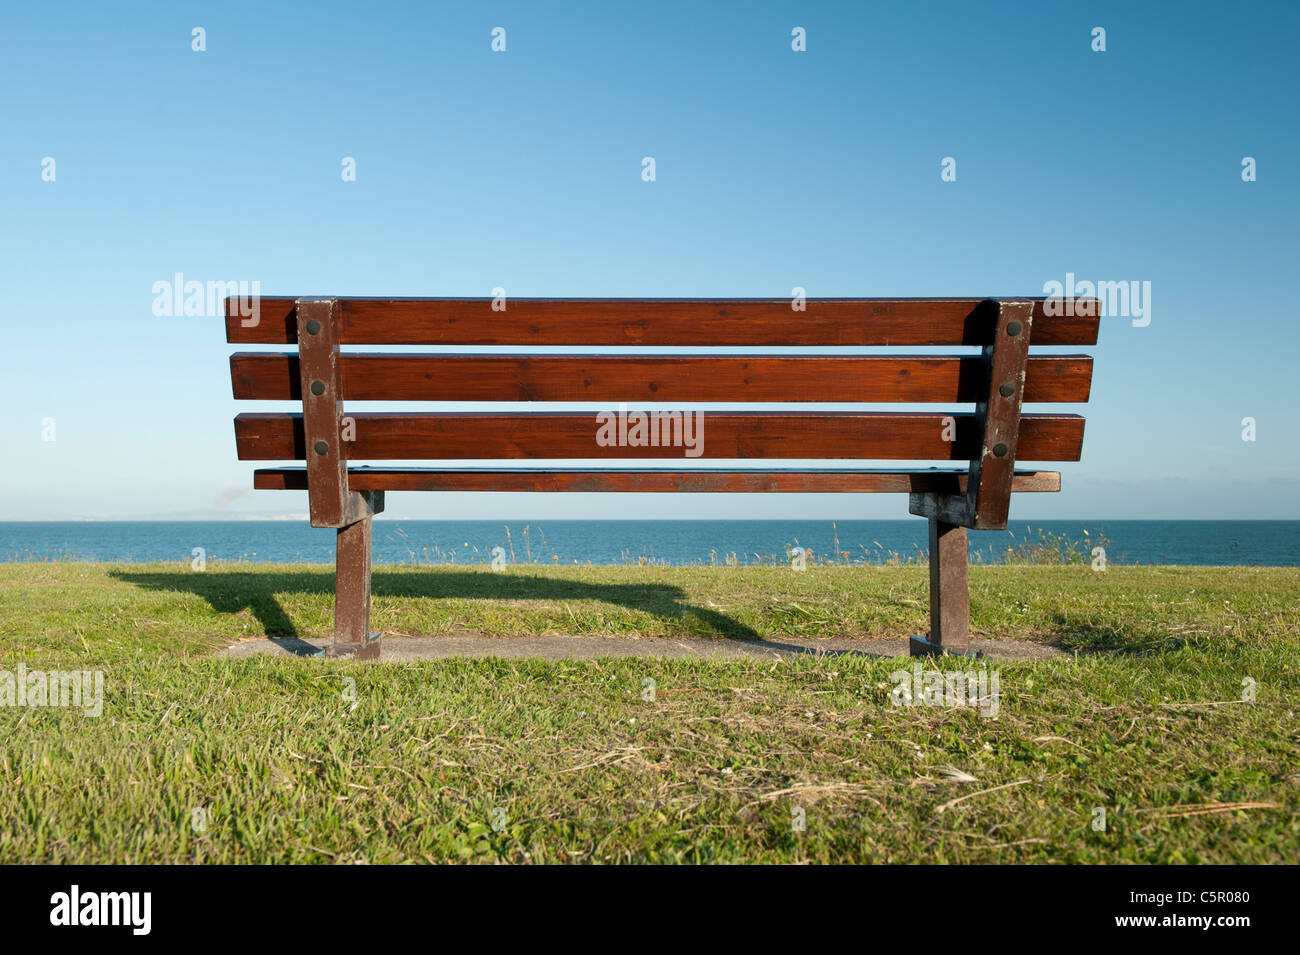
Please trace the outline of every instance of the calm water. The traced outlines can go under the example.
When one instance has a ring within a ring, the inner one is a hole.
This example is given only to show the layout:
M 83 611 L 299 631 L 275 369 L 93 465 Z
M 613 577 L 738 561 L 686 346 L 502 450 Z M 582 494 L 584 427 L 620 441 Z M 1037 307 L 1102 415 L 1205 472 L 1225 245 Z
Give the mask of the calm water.
M 896 554 L 903 557 L 921 555 L 928 545 L 925 519 L 893 521 L 595 521 L 489 522 L 375 521 L 374 556 L 379 563 L 487 563 L 493 547 L 502 547 L 509 562 L 620 564 L 645 560 L 668 564 L 749 563 L 771 563 L 798 545 L 825 557 L 838 550 L 853 562 L 874 563 Z M 296 520 L 219 522 L 0 522 L 0 562 L 51 559 L 130 562 L 190 560 L 194 548 L 203 547 L 207 560 L 241 559 L 259 562 L 332 563 L 334 532 Z M 1006 532 L 971 532 L 971 559 L 988 562 L 1004 555 L 1006 548 L 1047 533 L 1095 545 L 1104 541 L 1109 562 L 1131 564 L 1300 566 L 1300 521 L 1033 521 L 1013 523 Z

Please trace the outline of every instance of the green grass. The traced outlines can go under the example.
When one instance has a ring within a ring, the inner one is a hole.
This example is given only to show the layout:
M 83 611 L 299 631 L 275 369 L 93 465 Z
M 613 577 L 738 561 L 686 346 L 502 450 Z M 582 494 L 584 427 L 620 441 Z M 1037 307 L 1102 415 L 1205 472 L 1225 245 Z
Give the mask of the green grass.
M 977 632 L 1055 644 L 1075 653 L 1037 662 L 995 661 L 1002 699 L 995 719 L 964 708 L 892 706 L 890 673 L 909 662 L 847 655 L 773 660 L 451 660 L 373 665 L 303 659 L 216 660 L 217 648 L 263 632 L 324 637 L 330 625 L 332 577 L 326 567 L 115 565 L 0 563 L 0 668 L 103 669 L 107 686 L 102 717 L 67 709 L 0 707 L 0 862 L 810 861 L 1075 862 L 1294 862 L 1300 858 L 1300 569 L 1001 566 L 972 568 L 972 621 Z M 531 567 L 506 574 L 463 568 L 380 568 L 375 575 L 374 623 L 385 630 L 424 633 L 466 628 L 503 636 L 559 633 L 769 639 L 787 635 L 883 637 L 922 632 L 927 611 L 925 567 L 692 568 L 632 567 Z M 1210 803 L 1253 803 L 1264 807 L 1187 815 Z M 1090 828 L 1095 806 L 1107 810 L 1106 832 Z M 1255 702 L 1241 701 L 1246 677 L 1258 685 Z M 806 813 L 806 831 L 793 831 L 793 810 Z M 656 681 L 654 701 L 642 699 L 645 679 Z M 207 817 L 203 832 L 191 825 L 197 808 Z

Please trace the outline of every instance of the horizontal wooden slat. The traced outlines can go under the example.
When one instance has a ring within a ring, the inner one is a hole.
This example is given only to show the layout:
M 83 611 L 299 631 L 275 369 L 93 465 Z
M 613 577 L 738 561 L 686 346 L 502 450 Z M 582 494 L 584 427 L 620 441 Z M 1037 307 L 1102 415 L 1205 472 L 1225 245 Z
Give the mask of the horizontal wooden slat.
M 408 401 L 846 402 L 974 403 L 987 397 L 986 369 L 981 357 L 911 356 L 808 356 L 432 355 L 372 354 L 343 355 L 340 364 L 342 399 Z M 230 357 L 234 398 L 274 400 L 302 398 L 296 354 L 238 353 Z M 1025 402 L 1087 402 L 1093 361 L 1086 355 L 1031 357 L 1026 365 Z
M 441 298 L 401 299 L 341 298 L 342 344 L 613 346 L 900 346 L 985 345 L 991 340 L 996 311 L 985 298 L 886 299 L 840 298 L 807 299 L 804 311 L 793 311 L 790 299 L 509 299 L 504 311 L 493 311 L 491 298 Z M 227 341 L 234 343 L 284 344 L 296 342 L 295 297 L 259 298 L 255 325 L 239 311 L 248 305 L 235 298 L 227 299 Z M 1073 317 L 1045 315 L 1044 299 L 1036 297 L 1032 331 L 1034 345 L 1091 345 L 1097 342 L 1099 315 L 1081 315 L 1085 307 L 1100 312 L 1095 300 L 1078 300 Z
M 955 441 L 944 441 L 945 416 L 938 413 L 703 412 L 702 457 L 713 459 L 864 459 L 969 460 L 980 454 L 978 423 L 973 414 L 954 414 Z M 686 456 L 684 447 L 600 446 L 595 413 L 544 413 L 379 413 L 347 415 L 355 426 L 355 439 L 346 445 L 348 460 L 585 459 L 673 458 Z M 306 454 L 301 414 L 244 413 L 234 419 L 238 452 L 242 460 L 303 460 Z M 1021 460 L 1074 461 L 1080 457 L 1085 419 L 1077 415 L 1023 415 L 1017 457 Z
M 694 469 L 683 471 L 613 469 L 549 471 L 518 469 L 408 469 L 356 468 L 348 472 L 350 489 L 364 491 L 652 492 L 739 493 L 839 493 L 912 492 L 965 493 L 968 471 L 929 471 L 739 470 Z M 254 473 L 255 489 L 307 489 L 306 468 L 257 469 Z M 1014 475 L 1013 492 L 1054 492 L 1060 490 L 1060 472 L 1020 471 Z

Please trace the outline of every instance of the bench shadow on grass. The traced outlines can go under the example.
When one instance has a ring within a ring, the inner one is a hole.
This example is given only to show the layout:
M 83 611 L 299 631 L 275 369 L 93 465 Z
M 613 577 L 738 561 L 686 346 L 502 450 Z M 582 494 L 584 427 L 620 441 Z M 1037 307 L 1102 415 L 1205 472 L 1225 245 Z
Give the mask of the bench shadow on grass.
M 428 573 L 386 573 L 382 566 L 372 572 L 372 596 L 405 598 L 568 601 L 595 600 L 641 611 L 660 618 L 678 620 L 690 615 L 701 619 L 719 638 L 759 644 L 764 648 L 795 654 L 828 654 L 875 657 L 880 654 L 857 650 L 821 651 L 815 648 L 765 639 L 749 627 L 717 611 L 688 604 L 681 588 L 660 584 L 593 584 L 517 573 L 509 574 L 456 571 L 439 568 Z M 276 639 L 281 648 L 297 654 L 314 654 L 318 649 L 303 639 L 276 595 L 291 593 L 323 595 L 334 597 L 334 570 L 324 568 L 320 571 L 231 573 L 155 572 L 111 571 L 114 578 L 144 589 L 196 594 L 206 600 L 218 613 L 234 615 L 247 609 L 256 617 L 267 637 Z
M 1176 651 L 1192 643 L 1203 631 L 1174 632 L 1162 637 L 1143 638 L 1111 626 L 1104 626 L 1058 612 L 1053 615 L 1053 623 L 1047 643 L 1064 651 L 1082 656 L 1151 656 Z

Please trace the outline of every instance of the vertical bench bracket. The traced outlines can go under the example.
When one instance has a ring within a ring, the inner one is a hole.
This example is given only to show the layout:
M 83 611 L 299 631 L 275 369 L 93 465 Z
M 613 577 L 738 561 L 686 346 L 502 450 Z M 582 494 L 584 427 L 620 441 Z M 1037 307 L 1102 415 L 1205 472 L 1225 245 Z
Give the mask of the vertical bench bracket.
M 987 377 L 986 391 L 975 409 L 980 436 L 979 457 L 971 460 L 965 493 L 911 493 L 909 512 L 929 518 L 931 631 L 929 638 L 911 637 L 910 652 L 912 656 L 951 653 L 969 653 L 969 591 L 966 529 L 1001 529 L 1006 527 L 1015 463 L 1033 309 L 1032 301 L 988 302 L 988 308 L 996 310 L 992 339 L 982 350 Z
M 339 364 L 341 309 L 338 299 L 296 300 L 300 379 L 303 408 L 303 427 L 311 525 L 337 528 L 334 642 L 328 656 L 378 657 L 380 636 L 369 631 L 372 516 L 384 510 L 383 492 L 351 492 L 348 486 L 346 445 L 343 439 L 343 405 Z
M 980 457 L 971 462 L 967 493 L 971 500 L 971 526 L 975 529 L 1002 529 L 1006 527 L 1015 465 L 1033 308 L 1032 301 L 1000 301 L 993 342 L 982 349 L 988 376 L 986 396 L 977 406 L 976 413 L 981 435 Z

